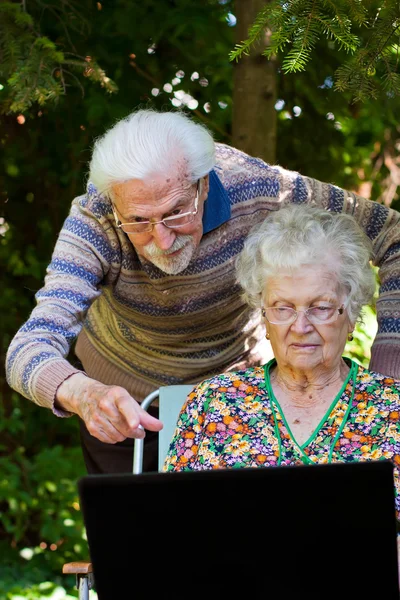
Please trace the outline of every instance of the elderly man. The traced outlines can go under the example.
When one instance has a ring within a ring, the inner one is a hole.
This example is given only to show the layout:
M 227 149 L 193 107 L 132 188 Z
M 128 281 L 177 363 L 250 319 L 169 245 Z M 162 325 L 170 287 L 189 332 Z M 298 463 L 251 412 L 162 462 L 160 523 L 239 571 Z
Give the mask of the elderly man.
M 36 294 L 37 306 L 11 342 L 7 356 L 7 373 L 10 386 L 41 406 L 49 407 L 57 416 L 80 416 L 82 448 L 89 473 L 131 471 L 133 438 L 147 435 L 145 443 L 155 446 L 156 433 L 163 427 L 156 414 L 146 414 L 139 402 L 151 391 L 163 385 L 197 382 L 222 371 L 266 362 L 271 353 L 259 315 L 242 301 L 233 266 L 249 229 L 286 203 L 311 203 L 329 210 L 353 214 L 374 243 L 374 263 L 380 266 L 381 287 L 378 309 L 379 330 L 372 349 L 371 369 L 400 378 L 400 215 L 395 211 L 335 187 L 261 161 L 226 145 L 215 143 L 207 130 L 181 113 L 140 110 L 117 123 L 95 143 L 86 194 L 75 199 L 59 236 L 42 289 Z M 150 451 L 146 470 L 156 470 L 156 451 Z M 74 352 L 80 362 L 66 360 L 75 341 Z

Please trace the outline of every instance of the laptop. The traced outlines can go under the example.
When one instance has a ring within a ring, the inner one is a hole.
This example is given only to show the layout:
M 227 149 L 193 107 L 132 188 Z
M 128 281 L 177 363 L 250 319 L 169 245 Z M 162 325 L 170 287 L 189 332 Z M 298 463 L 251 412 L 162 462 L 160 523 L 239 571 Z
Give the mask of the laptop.
M 139 599 L 143 598 L 225 600 L 244 599 L 326 599 L 399 600 L 393 472 L 392 464 L 387 460 L 365 463 L 343 463 L 327 465 L 233 469 L 206 471 L 85 476 L 77 482 L 95 580 L 95 587 L 99 600 Z

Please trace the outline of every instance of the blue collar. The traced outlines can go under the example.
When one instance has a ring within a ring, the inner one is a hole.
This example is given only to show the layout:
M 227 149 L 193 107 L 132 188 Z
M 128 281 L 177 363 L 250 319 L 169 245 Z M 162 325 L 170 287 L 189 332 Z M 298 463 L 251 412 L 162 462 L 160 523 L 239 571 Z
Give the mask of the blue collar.
M 210 232 L 229 220 L 231 215 L 231 210 L 230 201 L 226 191 L 214 170 L 209 173 L 209 190 L 208 197 L 204 205 L 203 222 L 203 234 Z

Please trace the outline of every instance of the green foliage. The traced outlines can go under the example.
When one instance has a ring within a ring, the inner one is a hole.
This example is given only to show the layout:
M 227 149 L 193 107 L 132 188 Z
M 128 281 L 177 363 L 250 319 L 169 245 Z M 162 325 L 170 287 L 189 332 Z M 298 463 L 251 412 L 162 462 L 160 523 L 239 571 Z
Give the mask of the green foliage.
M 363 321 L 357 324 L 353 334 L 353 340 L 347 342 L 344 354 L 353 359 L 364 367 L 368 368 L 369 363 L 371 356 L 371 347 L 377 331 L 376 312 L 373 306 L 368 306 L 363 309 Z
M 316 48 L 315 54 L 306 71 L 298 73 L 294 76 L 278 71 L 278 128 L 277 163 L 323 181 L 328 181 L 346 189 L 350 189 L 362 195 L 398 208 L 399 189 L 396 185 L 397 178 L 398 150 L 400 139 L 398 120 L 400 97 L 389 97 L 383 89 L 376 100 L 370 99 L 362 103 L 354 104 L 350 92 L 336 93 L 334 89 L 334 74 L 341 64 L 342 54 L 332 54 L 328 41 L 320 40 Z
M 345 348 L 344 355 L 351 358 L 367 369 L 371 356 L 371 347 L 377 332 L 376 301 L 379 294 L 379 276 L 377 267 L 373 267 L 375 275 L 376 285 L 374 297 L 370 305 L 363 307 L 360 317 L 356 323 L 353 333 L 353 340 L 348 341 Z
M 0 46 L 1 66 L 0 75 L 3 79 L 3 100 L 1 104 L 2 111 L 8 113 L 24 113 L 34 104 L 43 106 L 49 102 L 57 102 L 70 85 L 77 85 L 83 90 L 80 78 L 86 77 L 90 80 L 100 84 L 107 92 L 114 93 L 117 89 L 115 84 L 92 57 L 83 58 L 72 52 L 74 48 L 71 38 L 70 29 L 76 29 L 75 21 L 84 23 L 84 16 L 77 8 L 77 3 L 35 2 L 31 8 L 32 14 L 27 14 L 23 3 L 4 2 L 0 4 Z M 68 51 L 62 51 L 48 36 L 41 34 L 42 20 L 47 18 L 48 12 L 55 19 L 60 19 L 64 28 Z
M 51 581 L 47 580 L 50 571 L 43 561 L 43 555 L 39 556 L 34 554 L 31 558 L 22 559 L 17 553 L 11 558 L 9 550 L 5 545 L 0 543 L 0 553 L 5 557 L 0 568 L 0 597 L 4 600 L 52 600 L 72 600 L 78 597 L 73 580 L 70 581 L 56 573 Z M 24 556 L 31 556 L 27 552 L 31 549 L 25 549 Z M 18 558 L 23 561 L 22 563 L 18 563 Z M 95 599 L 92 593 L 91 600 Z
M 236 45 L 234 50 L 230 52 L 230 60 L 237 60 L 244 54 L 248 54 L 252 46 L 264 36 L 266 30 L 270 31 L 268 43 L 263 53 L 268 59 L 283 53 L 282 69 L 284 73 L 297 73 L 305 70 L 314 54 L 318 42 L 323 38 L 331 42 L 333 49 L 351 54 L 335 72 L 335 82 L 337 91 L 350 91 L 353 102 L 364 101 L 368 98 L 377 98 L 379 85 L 390 95 L 400 95 L 399 67 L 400 6 L 397 0 L 377 2 L 353 0 L 342 0 L 334 2 L 330 0 L 290 0 L 286 3 L 279 0 L 273 0 L 261 10 L 249 30 L 247 39 Z
M 88 552 L 84 532 L 82 516 L 79 507 L 76 482 L 79 477 L 85 474 L 81 451 L 77 445 L 78 441 L 77 423 L 75 419 L 68 420 L 69 424 L 63 424 L 46 411 L 37 412 L 37 408 L 32 405 L 25 406 L 26 401 L 16 394 L 12 394 L 11 412 L 7 414 L 4 406 L 0 404 L 0 471 L 2 475 L 0 486 L 0 544 L 2 559 L 0 570 L 0 598 L 11 598 L 19 594 L 27 598 L 51 597 L 55 590 L 63 585 L 73 593 L 74 579 L 61 576 L 62 565 L 67 561 L 88 559 Z M 45 444 L 42 431 L 46 431 Z M 51 580 L 45 585 L 51 573 Z

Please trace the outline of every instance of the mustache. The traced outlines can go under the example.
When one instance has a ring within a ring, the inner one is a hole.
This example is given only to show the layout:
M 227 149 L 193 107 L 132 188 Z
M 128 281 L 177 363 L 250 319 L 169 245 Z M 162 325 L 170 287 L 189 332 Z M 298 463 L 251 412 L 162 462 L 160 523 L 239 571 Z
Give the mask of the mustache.
M 192 242 L 193 236 L 183 234 L 176 237 L 172 246 L 167 250 L 163 250 L 159 248 L 154 241 L 145 246 L 146 253 L 148 257 L 152 257 L 167 256 L 179 250 L 185 246 L 190 242 Z

